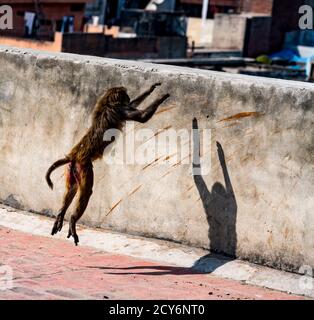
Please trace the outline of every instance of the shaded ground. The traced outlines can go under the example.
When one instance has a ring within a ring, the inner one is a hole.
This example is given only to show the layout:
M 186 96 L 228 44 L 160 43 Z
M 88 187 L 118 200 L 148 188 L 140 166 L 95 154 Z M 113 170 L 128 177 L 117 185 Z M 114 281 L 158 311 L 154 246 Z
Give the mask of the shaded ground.
M 300 297 L 249 285 L 245 285 L 240 282 L 224 279 L 211 275 L 197 273 L 191 269 L 162 265 L 126 256 L 112 254 L 81 246 L 75 247 L 72 242 L 36 236 L 5 228 L 0 227 L 0 250 L 1 264 L 8 265 L 13 269 L 13 288 L 8 290 L 0 291 L 0 299 L 300 299 Z

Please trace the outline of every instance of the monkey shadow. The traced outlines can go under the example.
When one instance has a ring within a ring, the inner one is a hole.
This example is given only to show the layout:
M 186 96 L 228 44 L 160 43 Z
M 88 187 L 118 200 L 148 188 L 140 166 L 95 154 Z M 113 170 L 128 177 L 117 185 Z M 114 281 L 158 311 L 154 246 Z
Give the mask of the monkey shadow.
M 114 267 L 88 266 L 86 267 L 107 270 L 106 274 L 115 275 L 142 275 L 151 276 L 174 275 L 186 275 L 208 273 L 212 272 L 218 268 L 231 261 L 236 257 L 237 236 L 236 231 L 237 203 L 227 168 L 223 149 L 219 142 L 217 142 L 217 151 L 218 157 L 223 174 L 225 186 L 219 182 L 214 182 L 210 192 L 201 174 L 200 155 L 200 137 L 197 119 L 195 118 L 192 123 L 193 135 L 193 161 L 192 168 L 193 178 L 201 199 L 206 217 L 209 227 L 208 235 L 209 241 L 209 253 L 196 261 L 191 268 L 160 265 L 150 266 Z
M 151 266 L 143 265 L 124 267 L 86 266 L 86 268 L 105 270 L 105 274 L 110 275 L 135 275 L 152 276 L 175 275 L 195 275 L 199 274 L 210 273 L 221 266 L 233 260 L 229 257 L 228 257 L 211 253 L 202 257 L 194 263 L 192 267 L 182 267 L 163 265 L 155 265 Z
M 210 191 L 208 188 L 201 173 L 200 156 L 200 136 L 197 119 L 195 117 L 192 122 L 193 136 L 193 178 L 201 199 L 209 228 L 208 234 L 209 244 L 209 254 L 197 260 L 194 264 L 193 268 L 209 272 L 213 271 L 218 267 L 236 258 L 237 236 L 236 232 L 237 204 L 236 199 L 226 164 L 224 152 L 221 144 L 217 141 L 217 153 L 224 178 L 225 187 L 221 182 L 215 182 Z M 211 261 L 216 260 L 216 267 Z
M 181 267 L 162 265 L 148 266 L 142 265 L 137 266 L 127 267 L 114 267 L 92 266 L 86 266 L 87 268 L 91 268 L 105 270 L 114 270 L 114 272 L 105 272 L 105 274 L 112 275 L 136 275 L 151 276 L 174 275 L 180 275 L 185 276 L 183 275 L 203 274 L 204 272 L 203 270 L 199 270 L 195 268 Z

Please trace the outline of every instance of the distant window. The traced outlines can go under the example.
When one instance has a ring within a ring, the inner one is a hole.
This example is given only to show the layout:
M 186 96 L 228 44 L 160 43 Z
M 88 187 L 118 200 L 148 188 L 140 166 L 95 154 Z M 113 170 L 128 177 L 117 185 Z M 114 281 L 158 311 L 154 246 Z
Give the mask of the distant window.
M 72 12 L 79 12 L 84 11 L 85 5 L 86 4 L 71 4 L 70 9 Z

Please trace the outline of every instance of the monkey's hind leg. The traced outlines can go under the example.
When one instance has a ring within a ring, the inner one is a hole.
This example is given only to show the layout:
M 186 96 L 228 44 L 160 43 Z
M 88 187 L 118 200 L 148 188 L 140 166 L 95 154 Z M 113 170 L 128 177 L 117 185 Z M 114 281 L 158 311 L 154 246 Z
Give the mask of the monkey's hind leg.
M 77 179 L 76 179 L 72 164 L 70 164 L 67 170 L 68 170 L 67 174 L 66 175 L 66 191 L 63 198 L 63 204 L 57 216 L 53 227 L 51 233 L 51 235 L 53 235 L 60 231 L 61 231 L 63 225 L 64 217 L 77 192 L 78 186 Z
M 76 231 L 76 223 L 81 217 L 85 211 L 92 193 L 93 183 L 94 178 L 93 173 L 93 167 L 91 161 L 86 164 L 82 165 L 78 165 L 78 170 L 80 178 L 79 185 L 79 196 L 77 205 L 74 214 L 72 214 L 70 221 L 68 236 L 69 239 L 72 235 L 76 246 L 79 241 Z

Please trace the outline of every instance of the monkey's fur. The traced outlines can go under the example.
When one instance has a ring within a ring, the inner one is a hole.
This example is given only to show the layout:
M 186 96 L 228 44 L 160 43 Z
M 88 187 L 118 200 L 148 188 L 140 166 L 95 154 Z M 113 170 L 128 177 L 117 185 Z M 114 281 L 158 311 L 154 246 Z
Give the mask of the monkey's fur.
M 68 163 L 66 182 L 66 191 L 63 200 L 63 204 L 56 218 L 51 234 L 53 235 L 62 229 L 64 217 L 67 210 L 79 189 L 79 196 L 76 208 L 70 219 L 69 226 L 68 238 L 73 236 L 76 246 L 79 241 L 76 231 L 76 223 L 82 216 L 86 208 L 92 193 L 94 179 L 92 162 L 102 157 L 106 147 L 115 140 L 104 141 L 104 133 L 109 129 L 121 129 L 127 120 L 137 121 L 142 123 L 146 122 L 153 116 L 159 105 L 169 97 L 169 93 L 153 102 L 150 106 L 143 110 L 136 109 L 143 101 L 147 97 L 161 84 L 157 83 L 131 102 L 125 87 L 117 87 L 110 89 L 98 99 L 93 111 L 92 120 L 92 124 L 82 139 L 77 143 L 66 157 L 55 162 L 48 170 L 46 174 L 46 180 L 50 188 L 53 189 L 53 184 L 50 178 L 51 173 L 57 168 Z

